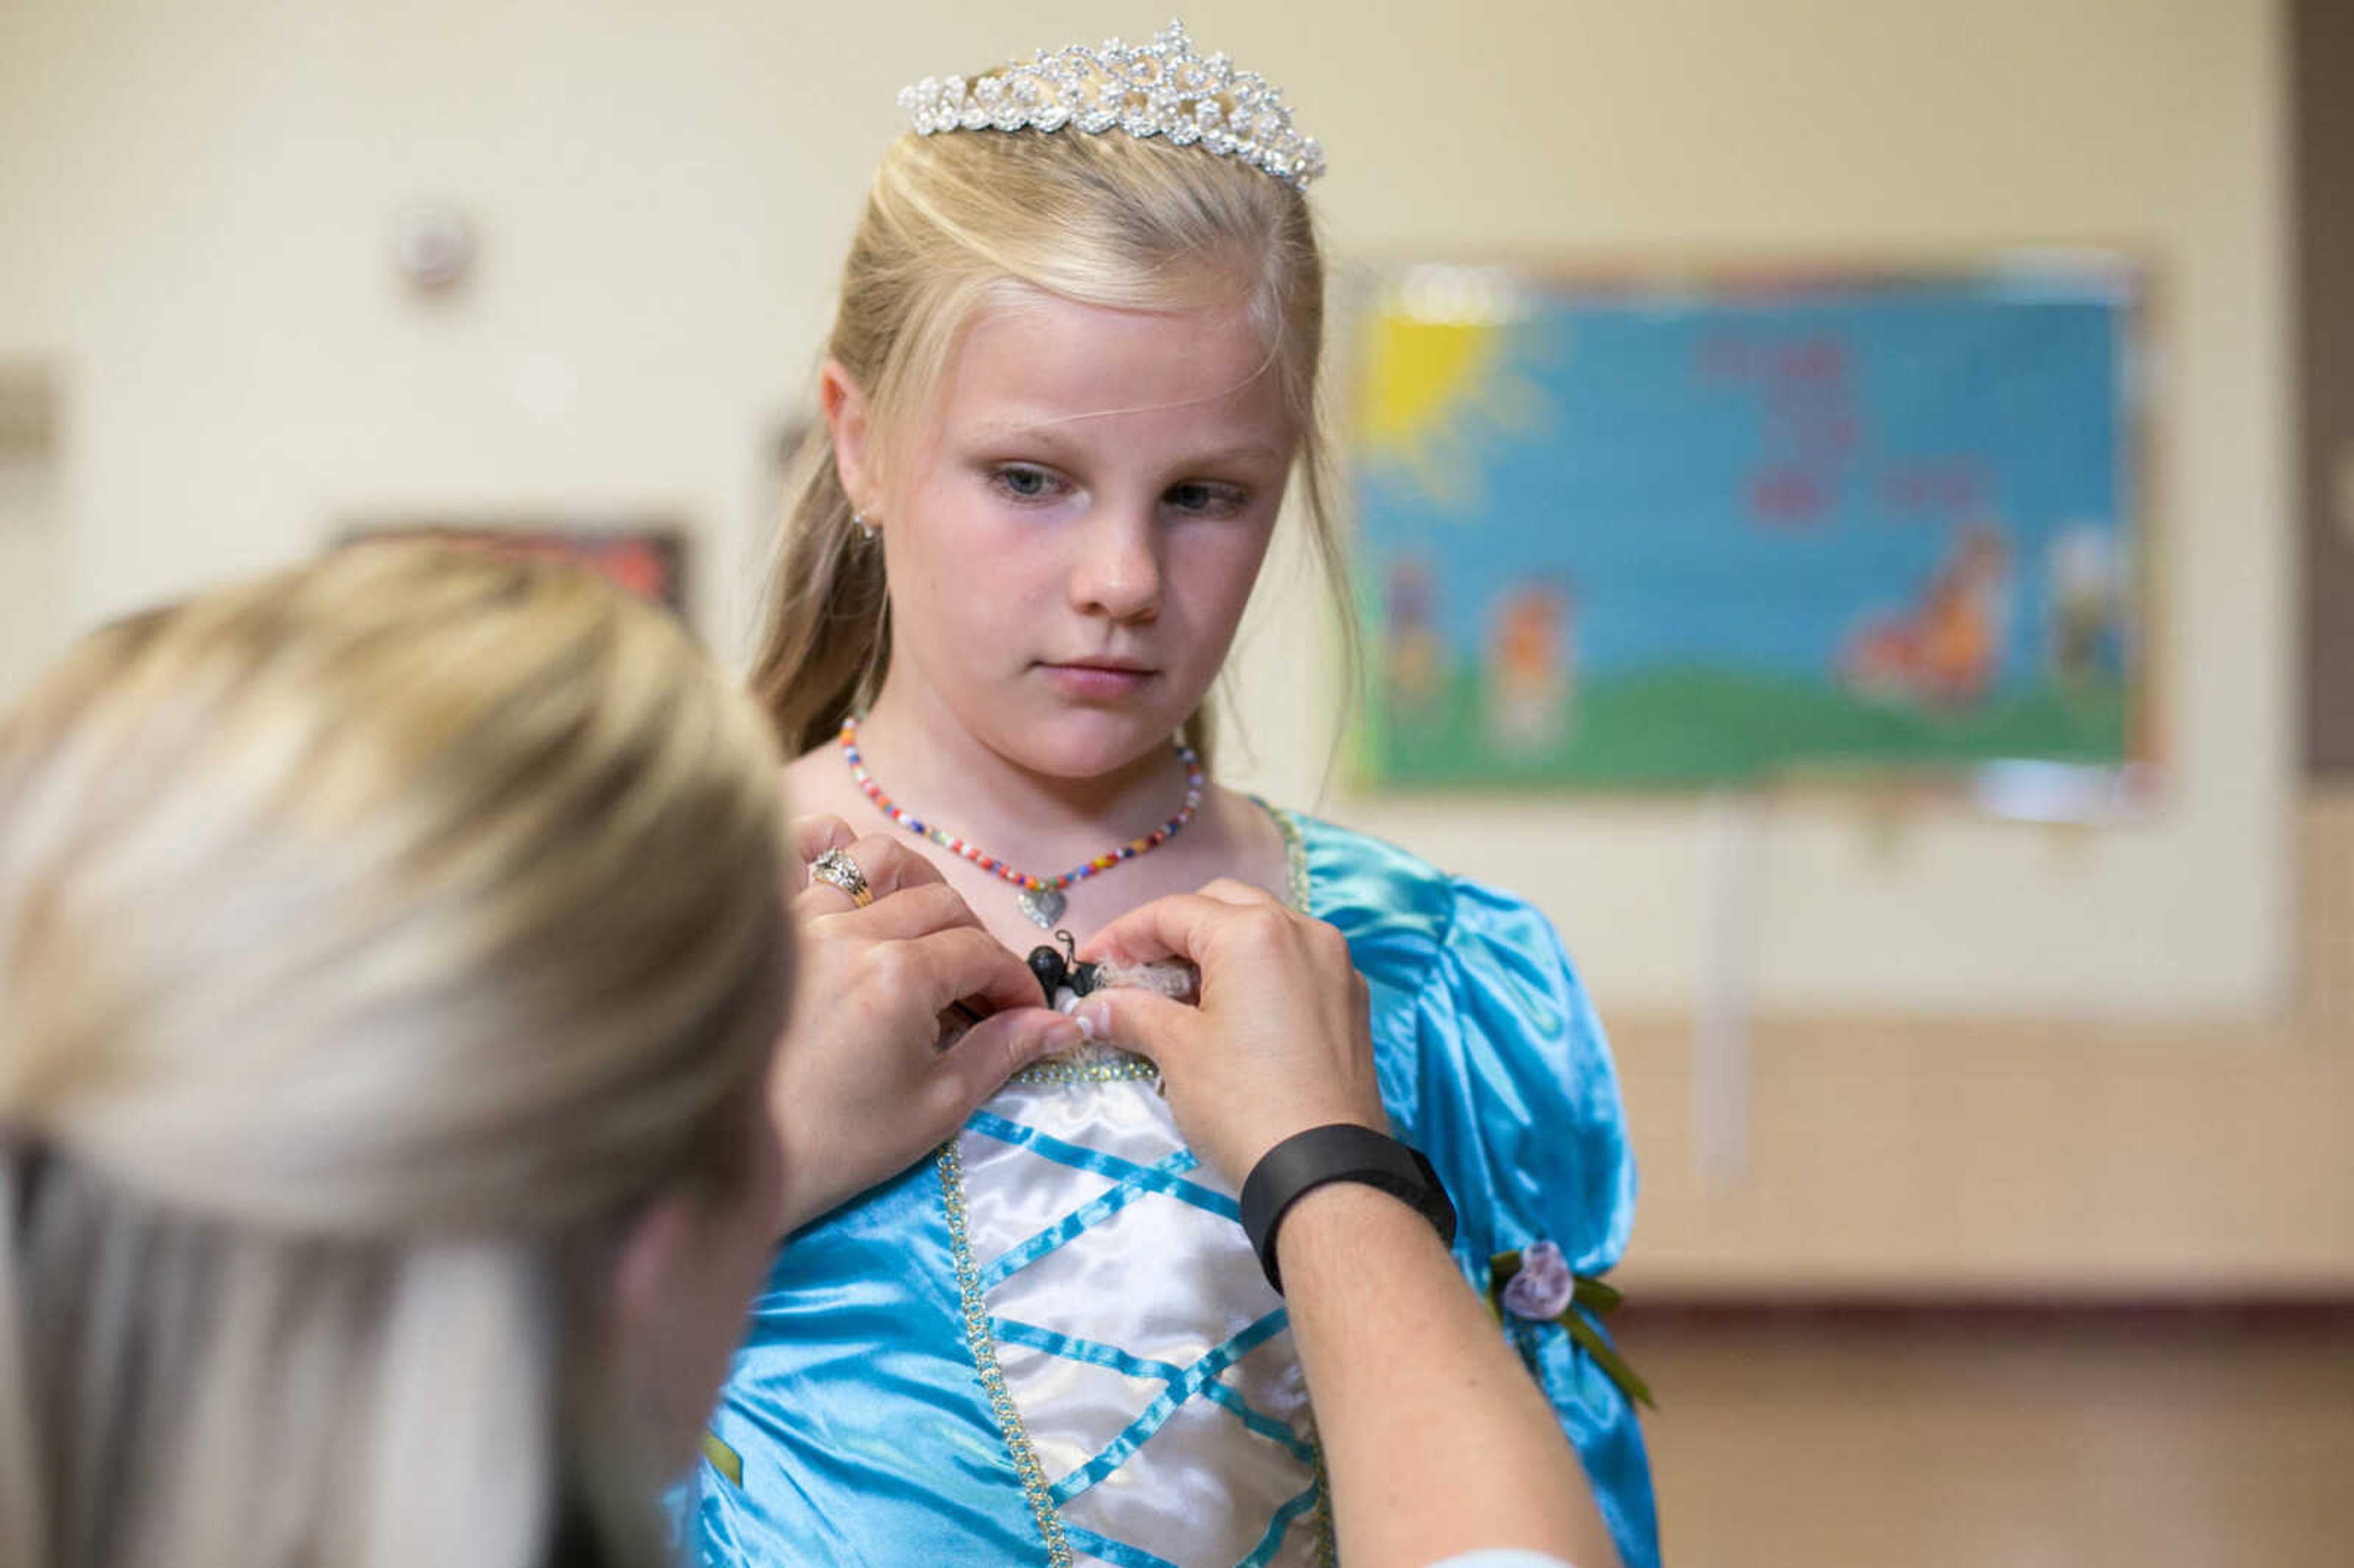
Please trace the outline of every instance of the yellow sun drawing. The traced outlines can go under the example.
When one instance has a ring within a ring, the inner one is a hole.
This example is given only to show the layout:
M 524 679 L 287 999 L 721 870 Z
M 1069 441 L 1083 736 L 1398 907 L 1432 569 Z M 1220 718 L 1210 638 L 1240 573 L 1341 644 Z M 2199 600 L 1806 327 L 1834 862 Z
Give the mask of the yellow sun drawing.
M 1435 316 L 1393 299 L 1371 317 L 1364 338 L 1356 424 L 1361 452 L 1371 461 L 1396 466 L 1440 509 L 1463 515 L 1476 510 L 1482 497 L 1478 468 L 1468 436 L 1476 422 L 1518 434 L 1533 431 L 1543 424 L 1547 402 L 1543 388 L 1511 366 L 1507 355 L 1513 323 L 1483 311 L 1457 320 Z

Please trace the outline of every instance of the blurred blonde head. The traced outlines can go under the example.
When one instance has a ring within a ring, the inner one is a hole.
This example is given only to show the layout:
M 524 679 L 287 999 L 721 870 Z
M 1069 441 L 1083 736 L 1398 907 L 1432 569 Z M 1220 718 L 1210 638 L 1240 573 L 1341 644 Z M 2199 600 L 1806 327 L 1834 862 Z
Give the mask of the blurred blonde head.
M 88 639 L 0 725 L 0 1520 L 4 1568 L 313 1564 L 514 1568 L 543 1563 L 558 1525 L 591 1515 L 610 1562 L 652 1561 L 648 1499 L 679 1437 L 649 1430 L 645 1369 L 610 1366 L 611 1277 L 631 1226 L 668 1195 L 748 1192 L 765 1125 L 759 1093 L 786 990 L 775 748 L 760 719 L 665 618 L 569 569 L 406 545 L 370 547 L 122 622 Z
M 1336 597 L 1341 578 L 1317 383 L 1324 328 L 1324 267 L 1310 211 L 1297 187 L 1204 147 L 1068 130 L 903 134 L 889 146 L 874 178 L 845 266 L 827 355 L 865 398 L 874 459 L 883 467 L 908 461 L 962 337 L 979 313 L 1033 290 L 1080 303 L 1142 313 L 1245 309 L 1262 335 L 1296 434 L 1305 514 Z M 826 426 L 814 423 L 789 477 L 785 532 L 752 683 L 790 753 L 824 741 L 877 691 L 891 652 L 882 553 L 861 544 Z M 1207 726 L 1197 713 L 1188 736 L 1203 748 Z

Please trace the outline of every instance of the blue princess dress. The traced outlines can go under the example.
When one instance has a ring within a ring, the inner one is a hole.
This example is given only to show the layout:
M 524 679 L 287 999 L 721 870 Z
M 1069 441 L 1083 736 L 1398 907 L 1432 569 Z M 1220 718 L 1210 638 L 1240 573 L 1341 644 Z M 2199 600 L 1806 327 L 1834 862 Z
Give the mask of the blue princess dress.
M 775 1568 L 941 1568 L 953 1563 L 1049 1563 L 1090 1568 L 1294 1568 L 1334 1561 L 1314 1425 L 1281 1300 L 1267 1285 L 1239 1228 L 1235 1193 L 1186 1149 L 1140 1059 L 1101 1054 L 1033 1066 L 985 1105 L 938 1156 L 794 1235 L 777 1258 L 686 1498 L 688 1529 L 702 1563 Z M 1457 1256 L 1482 1289 L 1492 1254 L 1551 1239 L 1579 1274 L 1598 1274 L 1617 1261 L 1629 1230 L 1636 1186 L 1615 1070 L 1596 1019 L 1549 924 L 1521 900 L 1447 874 L 1382 842 L 1313 820 L 1285 815 L 1294 903 L 1341 929 L 1368 985 L 1381 1085 L 1396 1133 L 1428 1154 L 1461 1213 Z M 1558 1324 L 1511 1329 L 1585 1462 L 1628 1568 L 1657 1568 L 1656 1520 L 1643 1442 L 1627 1399 Z

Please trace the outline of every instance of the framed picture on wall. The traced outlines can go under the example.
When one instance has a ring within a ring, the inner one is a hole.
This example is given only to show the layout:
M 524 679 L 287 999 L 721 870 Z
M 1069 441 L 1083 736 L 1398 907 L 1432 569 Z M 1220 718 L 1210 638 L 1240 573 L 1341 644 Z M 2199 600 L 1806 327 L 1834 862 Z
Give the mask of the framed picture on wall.
M 565 560 L 586 567 L 635 594 L 691 620 L 687 578 L 687 542 L 684 529 L 657 524 L 614 524 L 544 521 L 493 522 L 437 518 L 363 524 L 345 532 L 346 542 L 386 537 L 425 537 L 449 541 L 504 555 Z
M 1799 774 L 1963 772 L 1999 763 L 2119 771 L 2148 756 L 2139 273 L 2123 261 L 2096 258 L 1934 270 L 1564 278 L 1525 270 L 1426 265 L 1393 271 L 1356 323 L 1351 466 L 1372 658 L 1354 752 L 1362 779 L 1377 788 L 1702 789 Z

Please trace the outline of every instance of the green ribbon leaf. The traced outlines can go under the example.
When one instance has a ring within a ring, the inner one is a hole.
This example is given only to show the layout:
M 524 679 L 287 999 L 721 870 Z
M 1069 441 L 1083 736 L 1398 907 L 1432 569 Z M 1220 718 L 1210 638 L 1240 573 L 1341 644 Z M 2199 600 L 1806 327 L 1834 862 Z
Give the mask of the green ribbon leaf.
M 1658 1408 L 1648 1385 L 1578 1309 L 1583 1308 L 1603 1317 L 1614 1313 L 1624 1302 L 1623 1293 L 1600 1279 L 1574 1274 L 1573 1305 L 1555 1319 L 1567 1330 L 1573 1340 L 1627 1397 L 1649 1410 Z M 1524 1265 L 1522 1251 L 1516 1250 L 1491 1255 L 1488 1299 L 1490 1312 L 1503 1324 L 1512 1321 L 1502 1303 L 1504 1291 Z
M 1649 1410 L 1658 1408 L 1648 1385 L 1603 1338 L 1599 1331 L 1581 1317 L 1574 1308 L 1564 1312 L 1559 1320 L 1575 1341 L 1625 1395 Z
M 706 1428 L 701 1436 L 701 1447 L 704 1456 L 719 1473 L 740 1490 L 743 1484 L 743 1463 L 738 1452 Z

